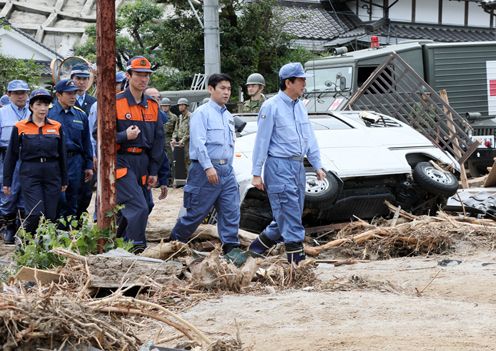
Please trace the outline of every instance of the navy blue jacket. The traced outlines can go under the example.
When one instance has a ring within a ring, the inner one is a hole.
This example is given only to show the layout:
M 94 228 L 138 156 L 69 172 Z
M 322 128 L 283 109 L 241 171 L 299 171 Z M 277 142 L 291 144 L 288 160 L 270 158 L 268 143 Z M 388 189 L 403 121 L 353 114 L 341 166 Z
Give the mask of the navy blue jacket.
M 55 101 L 49 111 L 48 117 L 62 124 L 64 134 L 66 143 L 66 149 L 70 157 L 71 154 L 81 154 L 83 158 L 83 163 L 84 169 L 93 169 L 93 153 L 90 136 L 88 119 L 84 111 L 77 107 L 73 107 L 65 111 L 57 100 Z

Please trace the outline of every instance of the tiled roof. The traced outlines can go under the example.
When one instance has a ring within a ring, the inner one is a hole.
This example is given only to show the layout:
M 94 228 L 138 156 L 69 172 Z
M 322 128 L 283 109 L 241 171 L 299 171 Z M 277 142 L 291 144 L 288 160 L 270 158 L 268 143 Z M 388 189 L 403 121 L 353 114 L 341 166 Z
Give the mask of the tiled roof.
M 452 42 L 479 41 L 492 41 L 496 40 L 496 32 L 494 29 L 486 28 L 463 27 L 457 26 L 442 26 L 432 25 L 391 22 L 390 35 L 397 37 L 412 39 L 430 39 L 435 41 Z M 387 28 L 383 27 L 380 35 L 387 35 Z
M 356 28 L 339 35 L 339 38 L 345 38 L 354 39 L 369 34 L 369 35 L 388 36 L 392 38 L 411 39 L 427 39 L 442 42 L 456 42 L 479 41 L 492 41 L 496 40 L 496 30 L 488 28 L 469 27 L 453 26 L 411 23 L 395 22 L 391 22 L 389 29 L 386 25 L 375 31 L 368 31 L 364 26 Z
M 349 20 L 336 16 L 330 12 L 321 7 L 313 6 L 306 6 L 299 4 L 300 5 L 288 6 L 280 6 L 281 13 L 282 17 L 289 19 L 284 27 L 286 32 L 300 39 L 323 39 L 330 40 L 347 31 L 353 28 Z

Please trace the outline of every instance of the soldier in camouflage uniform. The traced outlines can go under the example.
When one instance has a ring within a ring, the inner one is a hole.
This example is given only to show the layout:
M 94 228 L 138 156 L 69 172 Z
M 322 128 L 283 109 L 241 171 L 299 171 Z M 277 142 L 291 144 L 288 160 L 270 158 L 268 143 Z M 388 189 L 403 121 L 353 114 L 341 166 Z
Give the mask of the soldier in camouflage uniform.
M 186 98 L 179 98 L 178 101 L 178 106 L 180 113 L 177 120 L 172 136 L 171 143 L 172 148 L 176 146 L 183 146 L 185 155 L 185 165 L 188 169 L 190 164 L 189 151 L 189 139 L 190 133 L 189 126 L 191 114 L 188 110 L 189 102 Z
M 164 146 L 171 168 L 172 172 L 173 158 L 173 154 L 171 146 L 170 141 L 172 141 L 172 136 L 175 128 L 178 121 L 178 116 L 170 111 L 171 103 L 170 98 L 164 97 L 160 102 L 160 109 L 168 116 L 168 121 L 164 125 L 165 140 L 167 141 Z
M 265 79 L 261 74 L 257 73 L 252 73 L 247 79 L 246 85 L 248 94 L 250 99 L 246 101 L 243 105 L 241 112 L 256 112 L 258 113 L 265 99 L 264 95 L 262 94 L 265 86 Z

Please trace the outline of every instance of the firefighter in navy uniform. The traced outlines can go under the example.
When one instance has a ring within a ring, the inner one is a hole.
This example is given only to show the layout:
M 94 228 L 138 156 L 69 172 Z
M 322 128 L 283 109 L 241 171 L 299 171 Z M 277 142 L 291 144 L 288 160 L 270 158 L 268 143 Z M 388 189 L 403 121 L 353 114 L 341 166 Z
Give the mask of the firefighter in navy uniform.
M 12 131 L 12 135 L 6 155 L 4 166 L 3 192 L 9 194 L 11 190 L 12 178 L 17 160 L 21 159 L 20 172 L 21 190 L 25 205 L 25 211 L 29 214 L 24 223 L 26 231 L 35 233 L 41 214 L 53 221 L 57 218 L 57 206 L 60 193 L 64 191 L 67 186 L 66 155 L 62 126 L 59 122 L 47 118 L 50 103 L 53 99 L 45 89 L 33 90 L 30 96 L 29 107 L 33 114 L 27 119 L 17 122 Z
M 144 57 L 138 56 L 128 60 L 127 67 L 128 88 L 116 96 L 116 136 L 117 150 L 116 183 L 117 203 L 124 206 L 119 215 L 118 222 L 118 234 L 123 236 L 127 240 L 133 242 L 135 252 L 141 252 L 146 246 L 146 240 L 145 233 L 149 212 L 147 201 L 147 196 L 149 189 L 157 184 L 157 176 L 163 157 L 164 139 L 163 124 L 159 116 L 159 104 L 154 100 L 143 94 L 148 85 L 152 71 L 150 62 Z
M 68 186 L 67 190 L 62 197 L 59 206 L 59 215 L 66 217 L 71 216 L 77 216 L 81 198 L 83 182 L 87 182 L 91 180 L 93 175 L 93 152 L 90 137 L 88 118 L 83 110 L 75 106 L 76 98 L 76 92 L 78 88 L 72 80 L 68 79 L 60 80 L 53 89 L 56 91 L 57 99 L 53 104 L 49 111 L 48 117 L 61 123 L 64 130 L 67 153 Z

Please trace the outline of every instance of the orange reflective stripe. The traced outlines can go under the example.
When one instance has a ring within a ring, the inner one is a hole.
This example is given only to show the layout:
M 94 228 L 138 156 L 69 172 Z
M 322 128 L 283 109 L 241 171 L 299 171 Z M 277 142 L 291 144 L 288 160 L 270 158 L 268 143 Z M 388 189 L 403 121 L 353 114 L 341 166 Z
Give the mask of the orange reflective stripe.
M 149 99 L 147 100 L 148 105 L 146 109 L 141 105 L 137 105 L 129 106 L 126 98 L 123 94 L 116 99 L 117 120 L 123 120 L 151 122 L 156 122 L 158 119 L 158 113 L 159 109 L 158 104 L 156 101 Z
M 116 179 L 119 179 L 123 177 L 127 174 L 128 170 L 127 168 L 120 168 L 116 169 Z
M 40 128 L 34 123 L 28 120 L 23 120 L 16 123 L 16 126 L 18 130 L 18 135 L 25 134 L 30 135 L 34 135 L 39 134 Z M 41 129 L 41 134 L 46 135 L 60 135 L 60 130 L 61 124 L 58 122 L 53 120 L 49 120 L 50 124 L 46 123 Z
M 130 153 L 142 153 L 143 151 L 143 149 L 138 147 L 129 147 L 131 148 L 127 148 L 126 151 Z
M 141 181 L 142 181 L 142 185 L 146 185 L 147 183 L 147 175 L 143 175 L 145 176 L 142 176 Z

